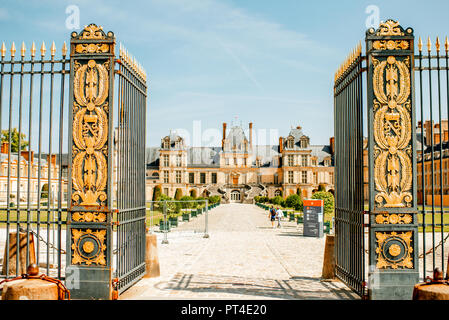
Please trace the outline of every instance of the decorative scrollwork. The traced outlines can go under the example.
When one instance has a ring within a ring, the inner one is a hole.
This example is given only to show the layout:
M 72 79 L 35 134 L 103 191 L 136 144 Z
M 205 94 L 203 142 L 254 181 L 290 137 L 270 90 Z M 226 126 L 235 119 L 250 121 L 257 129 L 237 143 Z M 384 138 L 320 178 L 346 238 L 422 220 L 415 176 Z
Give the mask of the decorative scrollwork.
M 377 50 L 405 50 L 409 48 L 409 42 L 405 40 L 377 40 L 373 42 L 373 48 Z
M 74 212 L 72 215 L 72 220 L 78 222 L 105 222 L 106 220 L 106 214 L 102 212 Z
M 411 134 L 410 95 L 411 85 L 410 80 L 409 61 L 408 57 L 401 61 L 390 55 L 385 61 L 380 61 L 373 57 L 372 59 L 374 67 L 373 78 L 373 87 L 375 98 L 373 102 L 374 108 L 374 116 L 373 131 L 375 143 L 376 154 L 374 162 L 374 179 L 376 192 L 375 201 L 379 207 L 400 207 L 411 206 L 413 198 L 411 191 L 413 178 L 412 171 L 412 161 L 410 152 Z
M 89 60 L 86 64 L 82 65 L 79 63 L 75 64 L 74 85 L 74 113 L 72 131 L 73 140 L 72 179 L 73 188 L 72 199 L 73 203 L 86 206 L 103 205 L 107 197 L 105 191 L 107 184 L 107 161 L 105 156 L 107 147 L 106 143 L 108 138 L 108 103 L 106 102 L 109 92 L 109 79 L 108 70 L 109 66 L 108 62 L 100 64 L 93 60 Z
M 377 244 L 376 250 L 377 258 L 377 263 L 376 267 L 379 269 L 396 269 L 400 268 L 409 269 L 414 269 L 413 254 L 413 231 L 399 232 L 391 231 L 393 232 L 375 232 Z
M 410 224 L 414 221 L 411 214 L 390 214 L 385 213 L 385 214 L 377 214 L 375 220 L 377 224 Z
M 401 29 L 399 22 L 390 19 L 385 22 L 382 22 L 379 27 L 378 32 L 375 34 L 378 36 L 404 36 L 404 32 Z
M 85 230 L 81 229 L 72 229 L 72 264 L 79 264 L 90 265 L 94 264 L 99 265 L 106 265 L 106 261 L 105 254 L 106 246 L 105 242 L 106 234 L 106 230 L 102 229 L 95 230 L 89 229 Z

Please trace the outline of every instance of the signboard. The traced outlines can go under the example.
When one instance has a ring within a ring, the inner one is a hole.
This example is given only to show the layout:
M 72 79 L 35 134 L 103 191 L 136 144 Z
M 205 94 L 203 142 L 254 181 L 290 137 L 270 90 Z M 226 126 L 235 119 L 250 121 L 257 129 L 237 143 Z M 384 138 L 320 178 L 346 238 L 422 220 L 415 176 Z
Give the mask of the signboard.
M 313 200 L 304 200 L 303 203 L 304 221 L 303 236 L 314 237 L 320 238 L 323 237 L 323 209 L 324 201 L 319 199 L 315 199 Z

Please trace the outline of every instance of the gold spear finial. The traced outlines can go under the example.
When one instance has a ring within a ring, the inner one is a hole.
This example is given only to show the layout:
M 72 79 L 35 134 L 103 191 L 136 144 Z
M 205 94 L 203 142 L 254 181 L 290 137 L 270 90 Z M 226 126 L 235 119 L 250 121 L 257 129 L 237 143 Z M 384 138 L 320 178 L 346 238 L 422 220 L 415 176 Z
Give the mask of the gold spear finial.
M 6 47 L 4 42 L 3 42 L 0 50 L 1 54 L 1 57 L 4 58 L 6 54 Z
M 440 50 L 440 41 L 438 36 L 437 35 L 436 44 L 435 42 L 436 51 L 439 52 Z
M 445 48 L 446 54 L 449 50 L 449 43 L 448 38 L 446 35 L 445 44 Z
M 41 56 L 44 57 L 46 53 L 46 49 L 45 44 L 46 43 L 42 42 L 41 49 L 40 48 Z
M 53 58 L 56 52 L 56 47 L 54 42 L 53 40 L 50 51 L 51 53 L 51 55 Z
M 68 48 L 67 50 L 67 46 L 65 40 L 62 47 L 62 55 L 65 56 L 66 56 Z
M 428 37 L 427 46 L 428 52 L 431 52 L 431 42 L 430 37 Z
M 21 51 L 21 56 L 24 57 L 26 52 L 26 49 L 25 44 L 26 43 L 22 42 Z
M 14 57 L 15 55 L 16 50 L 14 42 L 13 42 L 10 50 L 11 52 L 11 57 Z
M 34 58 L 36 53 L 36 47 L 34 42 L 33 42 L 30 50 L 31 56 L 32 57 Z
M 418 44 L 418 48 L 420 52 L 422 51 L 423 43 L 421 37 L 419 37 Z

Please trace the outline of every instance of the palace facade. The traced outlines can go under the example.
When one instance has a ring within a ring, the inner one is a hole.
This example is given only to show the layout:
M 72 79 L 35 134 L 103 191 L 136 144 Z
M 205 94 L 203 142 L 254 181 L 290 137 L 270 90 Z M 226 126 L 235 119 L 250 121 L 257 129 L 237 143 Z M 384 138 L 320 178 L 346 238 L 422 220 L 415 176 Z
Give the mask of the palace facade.
M 292 129 L 287 137 L 280 137 L 278 145 L 253 145 L 253 124 L 249 123 L 248 138 L 241 126 L 235 125 L 228 129 L 227 124 L 223 122 L 222 146 L 210 147 L 188 147 L 182 137 L 174 133 L 162 138 L 160 147 L 146 148 L 146 196 L 148 200 L 152 199 L 155 187 L 159 186 L 162 193 L 173 198 L 177 190 L 183 195 L 189 195 L 194 197 L 219 195 L 223 203 L 234 202 L 252 203 L 255 196 L 264 196 L 273 197 L 279 195 L 286 197 L 291 194 L 301 193 L 304 198 L 310 198 L 319 185 L 323 185 L 327 191 L 334 191 L 333 142 L 331 137 L 329 145 L 311 145 L 309 137 L 304 134 L 300 126 Z

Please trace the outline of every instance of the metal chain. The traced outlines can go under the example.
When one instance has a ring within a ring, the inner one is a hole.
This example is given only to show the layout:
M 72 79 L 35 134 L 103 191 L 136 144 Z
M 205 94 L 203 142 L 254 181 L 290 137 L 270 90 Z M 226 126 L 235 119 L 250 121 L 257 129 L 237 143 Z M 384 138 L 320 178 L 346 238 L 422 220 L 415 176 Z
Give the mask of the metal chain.
M 44 244 L 53 249 L 60 252 L 62 254 L 66 254 L 66 251 L 62 249 L 59 249 L 53 244 L 44 240 L 42 237 L 43 236 L 38 235 L 35 231 L 30 228 L 31 233 L 33 233 L 38 239 L 38 240 L 43 242 Z M 26 233 L 27 231 L 28 230 L 24 229 L 20 226 L 19 228 L 20 232 L 24 232 Z
M 436 249 L 445 243 L 446 241 L 449 237 L 449 232 L 447 236 L 445 237 L 447 238 L 442 239 L 440 242 L 437 246 L 433 247 L 428 251 L 424 254 L 424 253 L 419 256 L 419 259 L 421 259 L 425 256 L 431 253 Z M 423 232 L 424 234 L 425 237 L 425 232 Z

